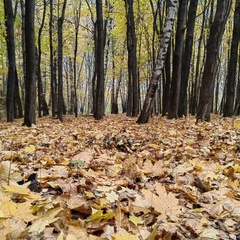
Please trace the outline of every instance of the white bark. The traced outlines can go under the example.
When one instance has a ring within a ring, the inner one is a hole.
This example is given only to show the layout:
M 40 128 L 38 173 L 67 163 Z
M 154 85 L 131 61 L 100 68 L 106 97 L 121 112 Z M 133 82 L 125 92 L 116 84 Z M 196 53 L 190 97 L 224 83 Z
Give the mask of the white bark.
M 160 46 L 157 59 L 156 60 L 156 65 L 152 75 L 147 93 L 143 106 L 143 108 L 139 117 L 137 121 L 139 124 L 146 123 L 147 123 L 151 114 L 152 109 L 155 96 L 159 78 L 162 72 L 163 68 L 165 64 L 165 58 L 167 53 L 168 47 L 172 32 L 177 6 L 178 1 L 176 0 L 169 0 L 168 3 L 167 14 L 163 31 L 162 37 L 160 42 Z

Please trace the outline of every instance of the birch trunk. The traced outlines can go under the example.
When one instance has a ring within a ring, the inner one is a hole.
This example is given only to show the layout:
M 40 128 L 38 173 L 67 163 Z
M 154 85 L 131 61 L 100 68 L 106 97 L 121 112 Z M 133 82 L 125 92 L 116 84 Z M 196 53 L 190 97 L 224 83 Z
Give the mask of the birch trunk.
M 161 41 L 157 59 L 156 62 L 155 68 L 152 74 L 152 75 L 143 106 L 143 108 L 139 117 L 137 121 L 137 123 L 142 124 L 147 123 L 151 114 L 158 84 L 159 78 L 161 76 L 163 68 L 165 63 L 165 59 L 173 27 L 176 10 L 177 2 L 179 1 L 175 0 L 169 0 L 168 2 L 168 6 L 167 15 Z

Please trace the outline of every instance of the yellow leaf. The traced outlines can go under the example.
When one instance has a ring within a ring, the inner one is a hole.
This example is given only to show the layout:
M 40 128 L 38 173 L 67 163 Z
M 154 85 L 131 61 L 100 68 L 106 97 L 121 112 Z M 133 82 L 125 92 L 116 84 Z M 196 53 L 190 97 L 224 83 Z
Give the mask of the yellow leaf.
M 30 199 L 42 199 L 41 195 L 37 193 L 33 193 L 27 188 L 23 186 L 18 186 L 12 185 L 14 186 L 3 185 L 4 191 L 8 193 L 17 194 L 22 195 Z
M 97 189 L 97 191 L 102 192 L 111 192 L 113 189 L 113 187 L 103 186 L 98 186 Z
M 53 160 L 51 156 L 48 155 L 44 157 L 45 162 L 46 161 L 48 165 L 52 165 L 56 164 L 54 160 Z
M 106 220 L 113 219 L 111 218 L 115 217 L 116 214 L 112 212 L 104 214 L 103 214 L 102 210 L 98 210 L 98 211 L 90 216 L 89 222 L 97 221 Z
M 161 149 L 161 146 L 160 146 L 156 144 L 148 144 L 148 147 L 151 148 L 158 150 Z
M 98 220 L 101 218 L 103 212 L 101 211 L 103 210 L 98 210 L 98 211 L 90 216 L 89 222 L 93 221 Z
M 8 182 L 10 180 L 12 180 L 14 182 L 20 181 L 22 178 L 21 173 L 20 175 L 19 169 L 17 165 L 18 164 L 13 163 L 9 161 L 4 161 L 0 163 L 0 172 L 1 180 Z
M 45 227 L 54 222 L 58 220 L 57 215 L 59 213 L 63 210 L 61 207 L 57 207 L 59 208 L 55 208 L 43 213 L 40 219 L 37 220 L 30 226 L 29 231 L 36 234 L 39 234 L 44 231 Z
M 240 130 L 240 121 L 234 121 L 234 128 L 236 128 L 236 129 Z
M 84 191 L 84 192 L 87 197 L 91 199 L 91 198 L 95 198 L 95 196 L 92 192 L 86 191 Z
M 31 154 L 35 152 L 36 150 L 35 146 L 34 145 L 30 145 L 25 148 L 25 152 Z
M 2 198 L 4 199 L 1 199 L 0 207 L 0 211 L 2 216 L 2 218 L 7 218 L 22 219 L 27 222 L 29 222 L 33 220 L 39 218 L 32 214 L 31 203 L 27 202 L 21 203 L 17 203 L 13 202 L 10 198 L 6 197 Z
M 129 219 L 136 227 L 138 224 L 143 224 L 144 222 L 144 221 L 135 216 L 130 216 Z
M 138 240 L 138 239 L 135 235 L 125 234 L 121 235 L 117 234 L 114 234 L 113 236 L 112 234 L 113 240 Z

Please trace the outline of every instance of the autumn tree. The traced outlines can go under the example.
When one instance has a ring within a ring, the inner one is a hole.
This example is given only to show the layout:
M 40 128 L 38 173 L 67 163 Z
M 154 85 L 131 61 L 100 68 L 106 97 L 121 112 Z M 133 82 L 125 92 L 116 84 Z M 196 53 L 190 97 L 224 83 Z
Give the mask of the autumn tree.
M 194 75 L 192 80 L 191 83 L 191 89 L 189 103 L 189 111 L 192 115 L 196 114 L 199 97 L 199 92 L 200 80 L 202 76 L 202 70 L 201 72 L 202 67 L 202 63 L 205 59 L 205 51 L 202 51 L 202 45 L 204 44 L 205 40 L 205 29 L 208 29 L 206 25 L 207 19 L 209 19 L 208 14 L 208 13 L 205 9 L 202 14 L 203 14 L 202 19 L 200 23 L 199 35 L 197 39 L 198 45 L 196 50 L 195 48 L 195 54 L 196 56 L 194 61 L 195 61 Z M 204 0 L 204 6 L 207 6 L 208 0 Z M 208 7 L 204 8 L 207 9 L 207 8 Z
M 58 119 L 61 121 L 63 121 L 63 107 L 64 103 L 63 98 L 63 65 L 62 67 L 63 61 L 62 63 L 63 59 L 63 31 L 62 33 L 64 19 L 65 17 L 65 12 L 66 8 L 67 0 L 64 0 L 62 10 L 61 15 L 58 19 L 58 109 L 57 113 L 58 115 Z
M 198 0 L 190 0 L 190 1 L 187 20 L 186 27 L 186 34 L 185 43 L 183 51 L 182 62 L 183 62 L 182 66 L 181 75 L 181 81 L 180 92 L 179 101 L 178 116 L 180 117 L 187 116 L 188 112 L 187 98 L 188 94 L 188 87 L 190 71 L 192 56 L 193 49 L 194 31 L 196 16 L 197 8 L 198 4 Z
M 209 37 L 207 41 L 207 48 L 206 59 L 204 67 L 204 70 L 202 78 L 202 82 L 200 92 L 200 96 L 196 119 L 199 120 L 206 121 L 204 120 L 210 121 L 210 114 L 212 107 L 213 94 L 215 82 L 216 74 L 218 68 L 219 58 L 219 51 L 221 44 L 223 34 L 225 29 L 225 25 L 230 11 L 231 4 L 231 0 L 218 0 L 217 3 L 216 11 L 213 23 L 211 24 L 210 29 Z
M 103 9 L 102 0 L 98 0 L 100 1 L 96 1 L 96 10 L 97 18 L 96 23 L 97 33 L 95 41 L 96 41 L 96 45 L 95 43 L 96 49 L 96 58 L 95 63 L 96 63 L 95 67 L 96 69 L 97 83 L 96 90 L 96 108 L 94 112 L 94 117 L 96 120 L 100 120 L 103 118 L 104 114 L 104 32 L 103 13 Z
M 45 20 L 46 15 L 47 1 L 45 0 L 43 2 L 44 4 L 43 9 L 43 13 L 42 20 L 38 33 L 38 53 L 37 68 L 38 86 L 38 116 L 41 117 L 43 111 L 43 116 L 45 116 L 49 114 L 49 112 L 45 97 L 44 93 L 43 92 L 43 87 L 41 69 L 42 50 L 41 43 L 41 38 Z
M 179 3 L 178 18 L 177 22 L 176 39 L 175 48 L 173 56 L 173 67 L 172 80 L 170 94 L 170 100 L 168 118 L 177 118 L 178 116 L 180 91 L 181 83 L 182 58 L 183 54 L 184 36 L 186 20 L 187 8 L 188 0 L 180 0 Z
M 53 20 L 53 0 L 50 0 L 49 3 L 50 7 L 49 26 L 49 38 L 50 62 L 50 76 L 51 94 L 52 116 L 54 117 L 56 113 L 56 80 L 54 72 L 55 72 L 54 63 L 54 57 L 53 40 L 54 25 Z
M 135 23 L 133 5 L 134 1 L 132 0 L 125 0 L 125 4 L 127 23 L 127 38 L 128 60 L 128 89 L 127 110 L 127 115 L 130 116 L 137 116 L 139 111 L 139 106 L 138 102 L 139 102 L 138 90 L 139 86 L 138 85 L 137 64 L 137 40 L 135 30 Z
M 74 57 L 73 70 L 74 68 L 73 78 L 74 84 L 73 82 L 74 88 L 74 97 L 73 95 L 74 103 L 74 109 L 75 117 L 77 117 L 78 113 L 77 95 L 77 61 L 78 45 L 78 41 L 79 29 L 81 13 L 82 2 L 80 1 L 78 4 L 77 8 L 73 11 L 75 12 L 74 18 L 75 36 L 74 53 Z
M 233 33 L 231 47 L 230 58 L 228 66 L 228 71 L 226 89 L 226 98 L 225 102 L 223 115 L 227 117 L 231 117 L 234 113 L 234 105 L 235 95 L 236 79 L 236 75 L 238 56 L 238 52 L 240 36 L 240 0 L 236 0 L 236 4 L 235 9 L 234 18 Z
M 36 124 L 36 116 L 35 112 L 36 100 L 36 53 L 35 42 L 34 27 L 35 5 L 35 0 L 30 0 L 32 1 L 26 1 L 25 4 L 26 19 L 25 20 L 25 30 L 26 52 L 26 69 L 25 92 L 25 106 L 24 121 L 24 125 L 31 127 L 32 124 Z
M 21 103 L 18 90 L 18 82 L 16 66 L 15 42 L 14 31 L 14 15 L 13 11 L 12 0 L 4 0 L 4 6 L 5 22 L 7 35 L 6 36 L 7 47 L 8 59 L 8 68 L 7 89 L 7 96 L 6 100 L 7 116 L 7 121 L 10 122 L 14 121 L 14 118 L 17 117 L 17 110 L 16 112 L 17 106 L 16 107 L 17 101 L 20 101 L 19 106 L 21 113 L 22 116 Z
M 152 75 L 145 99 L 142 111 L 137 121 L 140 124 L 147 123 L 151 114 L 153 106 L 155 96 L 158 84 L 159 78 L 162 73 L 162 71 L 164 67 L 165 59 L 167 52 L 168 47 L 172 31 L 174 20 L 176 9 L 177 4 L 178 0 L 169 0 L 168 3 L 167 10 L 167 14 L 164 28 L 163 28 L 161 41 L 157 59 L 156 58 L 156 63 L 155 68 L 153 71 Z

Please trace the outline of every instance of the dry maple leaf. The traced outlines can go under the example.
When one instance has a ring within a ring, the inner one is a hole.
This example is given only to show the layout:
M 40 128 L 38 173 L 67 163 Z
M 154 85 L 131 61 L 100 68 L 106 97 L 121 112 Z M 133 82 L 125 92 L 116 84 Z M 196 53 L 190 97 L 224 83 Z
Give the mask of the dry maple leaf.
M 1 218 L 6 218 L 4 219 L 11 218 L 19 220 L 23 219 L 25 222 L 29 222 L 33 220 L 38 218 L 38 217 L 33 215 L 33 210 L 30 208 L 32 207 L 31 203 L 27 202 L 21 203 L 16 203 L 14 202 L 9 198 L 5 196 L 5 197 L 2 198 L 0 204 L 0 214 Z
M 155 183 L 155 188 L 157 195 L 147 189 L 143 189 L 142 192 L 143 193 L 145 198 L 150 202 L 152 206 L 157 212 L 161 214 L 160 217 L 161 219 L 165 219 L 169 218 L 174 219 L 179 216 L 180 212 L 180 208 L 178 200 L 172 192 L 167 193 L 165 187 L 160 184 L 161 183 Z

